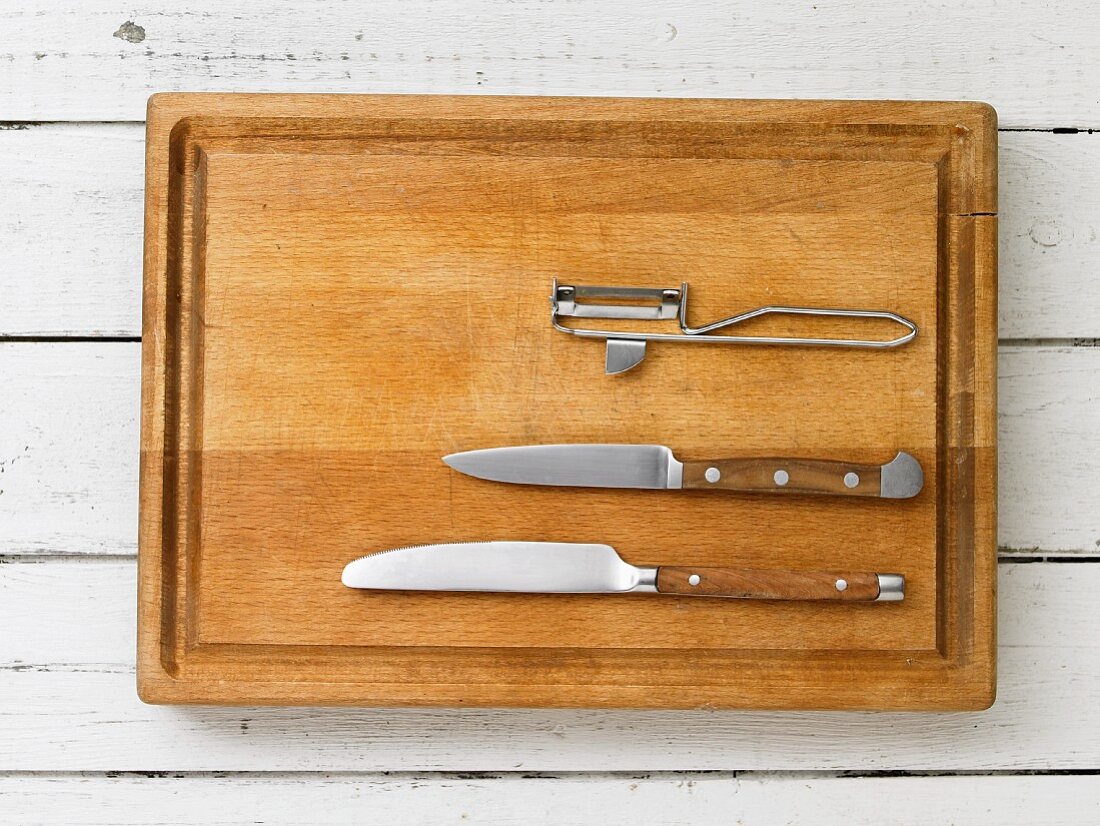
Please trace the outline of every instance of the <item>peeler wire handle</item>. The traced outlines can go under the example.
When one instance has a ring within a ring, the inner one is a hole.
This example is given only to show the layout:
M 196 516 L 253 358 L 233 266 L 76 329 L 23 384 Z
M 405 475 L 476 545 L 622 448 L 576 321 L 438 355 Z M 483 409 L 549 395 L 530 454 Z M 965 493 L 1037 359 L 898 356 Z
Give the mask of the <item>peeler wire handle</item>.
M 740 313 L 697 327 L 691 327 L 687 322 L 688 283 L 682 283 L 680 290 L 618 287 L 588 287 L 559 285 L 555 278 L 551 297 L 553 326 L 560 331 L 584 337 L 604 338 L 608 340 L 649 341 L 672 340 L 703 343 L 730 343 L 867 348 L 892 348 L 906 344 L 917 335 L 918 325 L 900 315 L 889 311 L 769 305 Z M 905 328 L 905 333 L 890 340 L 744 335 L 711 335 L 715 331 L 727 329 L 764 315 L 793 315 L 865 319 L 874 318 L 892 321 Z M 650 320 L 677 319 L 681 334 L 614 331 L 569 327 L 559 323 L 559 317 Z M 577 298 L 600 298 L 625 300 L 656 299 L 661 302 L 656 306 L 642 306 L 623 304 L 580 303 Z
M 744 342 L 752 341 L 765 344 L 789 344 L 886 348 L 899 346 L 912 340 L 917 334 L 917 325 L 896 313 L 886 311 L 832 308 L 818 308 L 769 305 L 741 313 L 698 327 L 692 327 L 687 324 L 688 283 L 681 283 L 678 320 L 681 331 L 687 336 L 704 336 L 714 339 L 727 339 Z M 810 338 L 806 337 L 724 336 L 706 336 L 711 332 L 733 326 L 766 315 L 800 315 L 824 317 L 877 318 L 895 322 L 909 330 L 906 334 L 890 340 Z

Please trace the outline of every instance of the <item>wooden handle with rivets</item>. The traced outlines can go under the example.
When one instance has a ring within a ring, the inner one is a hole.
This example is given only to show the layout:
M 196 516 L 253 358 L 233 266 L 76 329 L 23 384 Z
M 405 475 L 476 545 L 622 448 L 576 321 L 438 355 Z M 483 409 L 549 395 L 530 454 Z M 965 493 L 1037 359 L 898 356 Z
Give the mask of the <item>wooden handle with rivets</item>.
M 878 497 L 882 495 L 881 466 L 825 460 L 778 458 L 767 457 L 683 462 L 683 489 L 715 489 L 731 491 L 806 494 L 830 494 L 861 497 Z
M 702 567 L 660 566 L 657 570 L 656 585 L 658 593 L 697 596 L 771 600 L 872 601 L 880 598 L 880 574 L 863 572 L 785 571 L 779 570 Z M 900 592 L 888 598 L 900 599 Z

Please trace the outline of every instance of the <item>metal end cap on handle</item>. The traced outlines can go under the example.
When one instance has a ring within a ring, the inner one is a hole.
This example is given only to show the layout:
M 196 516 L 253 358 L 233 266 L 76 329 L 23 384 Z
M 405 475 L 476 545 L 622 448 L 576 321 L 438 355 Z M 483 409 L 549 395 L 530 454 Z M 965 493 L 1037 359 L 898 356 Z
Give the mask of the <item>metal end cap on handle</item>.
M 918 461 L 908 453 L 901 450 L 892 461 L 881 467 L 881 486 L 880 493 L 881 497 L 894 499 L 911 498 L 917 495 L 923 487 L 924 479 L 923 471 Z
M 879 587 L 879 595 L 875 601 L 901 601 L 904 599 L 905 579 L 903 575 L 897 574 L 877 574 L 877 578 Z

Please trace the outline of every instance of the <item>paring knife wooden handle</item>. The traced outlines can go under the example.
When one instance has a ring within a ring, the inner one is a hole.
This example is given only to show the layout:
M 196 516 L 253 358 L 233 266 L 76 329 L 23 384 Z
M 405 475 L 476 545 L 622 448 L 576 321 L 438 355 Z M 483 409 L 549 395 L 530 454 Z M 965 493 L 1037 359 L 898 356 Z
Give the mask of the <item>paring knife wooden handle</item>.
M 907 498 L 917 495 L 923 485 L 923 473 L 918 462 L 908 453 L 900 452 L 891 462 L 881 466 L 826 460 L 798 459 L 772 457 L 683 462 L 682 485 L 684 489 L 716 489 L 733 491 L 808 494 L 829 494 L 860 497 Z
M 662 566 L 657 568 L 656 587 L 658 593 L 695 596 L 772 600 L 875 601 L 900 601 L 904 594 L 904 579 L 901 575 L 860 572 L 789 571 L 756 569 L 701 567 Z

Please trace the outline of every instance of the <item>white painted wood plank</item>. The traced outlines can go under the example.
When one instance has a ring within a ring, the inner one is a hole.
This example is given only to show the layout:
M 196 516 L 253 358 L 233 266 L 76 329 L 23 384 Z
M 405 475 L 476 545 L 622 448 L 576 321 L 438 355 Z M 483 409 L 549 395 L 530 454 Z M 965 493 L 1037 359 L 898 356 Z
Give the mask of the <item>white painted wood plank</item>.
M 0 220 L 0 335 L 140 335 L 144 152 L 143 128 L 132 124 L 100 125 L 55 124 L 47 126 L 0 130 L 0 190 L 3 205 Z
M 260 4 L 234 0 L 193 10 L 161 0 L 135 8 L 109 0 L 88 0 L 76 5 L 57 0 L 28 0 L 8 7 L 0 27 L 0 112 L 19 120 L 141 120 L 147 95 L 162 90 L 378 92 L 957 99 L 984 97 L 1000 109 L 1003 123 L 1013 126 L 1100 126 L 1100 101 L 1093 80 L 1100 70 L 1099 21 L 1089 0 L 1042 4 L 1021 0 L 903 2 L 870 6 L 857 0 L 810 3 L 705 0 L 644 6 L 625 0 L 524 0 L 504 5 L 486 0 L 418 0 L 312 5 L 283 0 Z
M 1075 826 L 1100 821 L 1100 783 L 1095 776 L 991 776 L 885 777 L 853 778 L 749 775 L 736 778 L 737 796 L 730 801 L 735 812 L 744 812 L 744 823 L 756 826 L 791 826 L 796 823 L 817 826 L 928 826 L 935 823 L 956 826 Z
M 979 713 L 915 714 L 673 712 L 530 710 L 406 710 L 205 708 L 145 706 L 136 697 L 133 672 L 132 617 L 117 606 L 134 606 L 134 568 L 130 561 L 57 561 L 0 565 L 0 662 L 0 728 L 0 771 L 300 771 L 483 771 L 820 770 L 950 770 L 1095 768 L 1100 760 L 1100 637 L 1080 631 L 1093 625 L 1096 593 L 1100 591 L 1100 563 L 1005 563 L 1000 566 L 1000 697 L 991 711 Z
M 221 776 L 126 776 L 0 777 L 0 808 L 12 822 L 60 826 L 188 824 L 364 824 L 523 824 L 626 826 L 671 824 L 781 826 L 805 822 L 820 826 L 921 826 L 945 822 L 960 826 L 1075 826 L 1100 820 L 1100 784 L 1093 776 L 972 776 L 853 778 L 718 773 L 627 776 L 608 774 L 527 777 L 511 774 L 496 777 L 343 775 Z
M 136 551 L 138 428 L 139 345 L 134 343 L 0 343 L 0 373 L 6 381 L 0 401 L 0 554 L 39 553 L 132 554 Z M 1100 378 L 1100 348 L 1003 347 L 1000 358 L 1000 546 L 1009 553 L 1100 553 L 1100 515 L 1095 493 L 1100 487 Z
M 0 215 L 0 292 L 0 335 L 140 335 L 140 318 L 143 168 L 143 127 L 136 124 L 51 124 L 23 129 L 0 130 L 0 191 L 6 192 L 5 209 Z M 1094 275 L 1100 262 L 1100 134 L 1001 133 L 1001 336 L 1007 339 L 1089 337 L 1100 336 L 1100 293 Z
M 1100 554 L 1100 460 L 1100 348 L 1002 347 L 999 359 L 999 438 L 998 536 L 1003 551 Z
M 591 824 L 633 826 L 640 824 L 730 824 L 729 808 L 737 803 L 738 782 L 728 775 L 668 775 L 652 777 L 589 776 L 466 778 L 433 775 L 414 777 L 296 775 L 284 777 L 103 777 L 0 779 L 0 805 L 12 822 L 42 824 L 136 824 L 245 824 L 274 822 L 284 824 L 390 824 L 444 826 L 448 824 Z
M 999 335 L 1005 339 L 1046 338 L 1100 338 L 1100 174 L 1100 134 L 1060 134 L 1029 132 L 1008 132 L 999 134 Z
M 0 343 L 0 524 L 0 553 L 136 553 L 140 345 L 131 343 L 59 344 Z
M 5 629 L 0 644 L 0 670 L 29 670 L 44 671 L 100 668 L 115 673 L 133 673 L 136 648 L 136 561 L 131 559 L 77 557 L 64 559 L 37 560 L 30 558 L 0 565 L 0 629 Z

